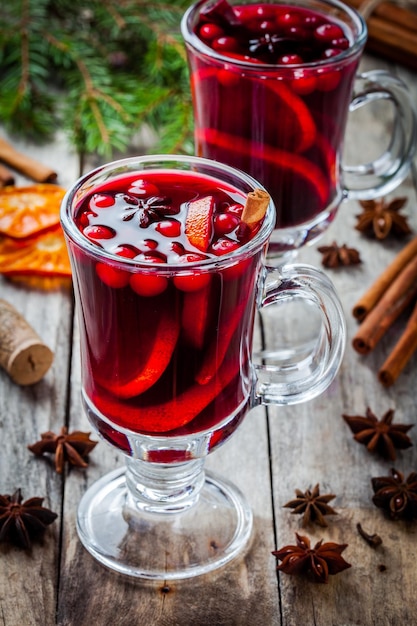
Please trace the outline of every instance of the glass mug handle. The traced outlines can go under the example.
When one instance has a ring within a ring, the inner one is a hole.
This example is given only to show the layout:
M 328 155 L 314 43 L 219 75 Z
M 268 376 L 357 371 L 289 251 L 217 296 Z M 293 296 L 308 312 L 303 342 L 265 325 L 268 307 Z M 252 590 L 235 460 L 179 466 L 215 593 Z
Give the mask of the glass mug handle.
M 286 363 L 284 358 L 281 363 L 273 365 L 252 361 L 256 379 L 253 394 L 253 406 L 260 404 L 291 405 L 313 399 L 324 391 L 335 378 L 342 360 L 346 343 L 346 323 L 341 303 L 330 279 L 320 270 L 308 265 L 292 264 L 277 268 L 265 267 L 260 279 L 260 287 L 258 291 L 258 310 L 262 313 L 263 308 L 284 304 L 295 299 L 306 302 L 318 311 L 322 327 L 314 339 L 314 346 L 307 359 L 305 354 L 297 361 L 292 358 Z M 277 320 L 272 319 L 273 329 Z
M 378 100 L 389 100 L 394 108 L 394 115 L 392 135 L 387 150 L 374 160 L 369 163 L 351 166 L 342 165 L 344 192 L 347 199 L 366 200 L 382 196 L 390 192 L 398 186 L 406 176 L 410 167 L 416 147 L 416 115 L 410 94 L 404 82 L 384 70 L 374 70 L 358 75 L 355 80 L 354 96 L 350 105 L 350 113 L 364 106 Z

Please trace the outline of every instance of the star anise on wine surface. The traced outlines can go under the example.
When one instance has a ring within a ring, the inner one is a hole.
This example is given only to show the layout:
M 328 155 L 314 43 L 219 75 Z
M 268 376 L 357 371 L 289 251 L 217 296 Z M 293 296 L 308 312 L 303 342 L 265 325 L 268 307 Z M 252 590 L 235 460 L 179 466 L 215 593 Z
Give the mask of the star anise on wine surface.
M 138 214 L 139 226 L 142 228 L 146 228 L 149 224 L 159 220 L 165 216 L 178 212 L 172 208 L 171 198 L 163 196 L 152 196 L 146 199 L 138 198 L 125 198 L 128 205 L 125 209 L 125 213 L 123 217 L 123 221 L 129 221 Z
M 285 52 L 288 53 L 294 43 L 293 39 L 276 34 L 266 32 L 257 38 L 251 39 L 249 41 L 249 49 L 252 55 L 266 62 L 275 63 L 278 57 Z
M 42 506 L 44 498 L 37 497 L 33 497 L 23 502 L 21 490 L 17 489 L 13 495 L 0 495 L 0 542 L 8 542 L 28 550 L 31 546 L 32 540 L 42 535 L 47 526 L 57 518 L 57 514 Z
M 407 449 L 413 445 L 407 433 L 413 426 L 413 424 L 393 424 L 394 411 L 392 408 L 386 412 L 380 420 L 376 416 L 370 408 L 367 407 L 366 416 L 350 416 L 343 414 L 343 418 L 354 434 L 354 439 L 358 442 L 365 445 L 370 452 L 377 452 L 385 458 L 394 461 L 396 458 L 396 449 Z
M 63 472 L 66 460 L 71 465 L 84 468 L 88 466 L 87 458 L 89 453 L 94 449 L 98 442 L 90 440 L 90 433 L 79 431 L 75 431 L 68 433 L 67 427 L 62 427 L 59 434 L 49 431 L 41 434 L 41 439 L 27 448 L 37 456 L 41 456 L 45 453 L 51 453 L 55 454 L 55 467 L 58 474 Z
M 339 246 L 335 241 L 331 245 L 318 247 L 318 251 L 322 254 L 322 265 L 329 268 L 336 268 L 342 266 L 348 266 L 362 263 L 358 250 L 350 248 L 345 244 Z
M 275 557 L 282 562 L 277 566 L 277 570 L 292 575 L 303 574 L 310 578 L 315 582 L 323 583 L 327 583 L 329 575 L 334 575 L 352 566 L 342 557 L 342 553 L 346 548 L 348 544 L 339 544 L 332 542 L 323 543 L 323 539 L 316 543 L 312 549 L 309 537 L 296 534 L 296 545 L 287 545 L 276 551 L 271 552 Z
M 389 514 L 392 519 L 405 519 L 412 520 L 417 518 L 417 472 L 411 472 L 405 481 L 404 474 L 393 468 L 391 471 L 391 476 L 376 477 L 371 480 L 374 493 L 372 500 L 377 507 L 383 509 Z
M 330 514 L 335 515 L 338 513 L 327 503 L 336 497 L 334 494 L 326 494 L 320 495 L 319 483 L 312 490 L 308 489 L 304 492 L 298 489 L 295 490 L 296 498 L 286 503 L 283 507 L 293 509 L 291 514 L 303 514 L 302 527 L 307 526 L 309 523 L 314 522 L 323 527 L 328 526 L 324 516 Z
M 356 216 L 358 221 L 355 227 L 358 230 L 366 234 L 373 235 L 379 240 L 387 238 L 390 233 L 399 236 L 407 235 L 411 233 L 406 217 L 400 214 L 400 211 L 407 201 L 407 198 L 406 197 L 396 198 L 388 202 L 382 198 L 374 200 L 368 200 L 359 202 L 363 210 L 362 214 Z

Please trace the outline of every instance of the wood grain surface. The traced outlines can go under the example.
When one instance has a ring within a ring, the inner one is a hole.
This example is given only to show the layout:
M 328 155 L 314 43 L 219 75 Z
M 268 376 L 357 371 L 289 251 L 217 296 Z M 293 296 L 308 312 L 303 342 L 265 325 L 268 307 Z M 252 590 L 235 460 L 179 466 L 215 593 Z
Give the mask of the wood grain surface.
M 417 355 L 413 358 L 393 388 L 384 389 L 377 380 L 377 368 L 383 363 L 404 320 L 400 319 L 372 354 L 361 358 L 349 345 L 358 324 L 350 314 L 354 303 L 403 245 L 401 241 L 378 242 L 366 238 L 354 229 L 359 206 L 355 201 L 345 202 L 321 243 L 342 242 L 359 250 L 363 263 L 358 266 L 327 271 L 341 298 L 347 319 L 348 345 L 338 377 L 325 393 L 307 404 L 289 407 L 260 407 L 252 411 L 230 441 L 207 459 L 207 467 L 233 481 L 243 491 L 254 512 L 254 533 L 248 551 L 234 562 L 212 574 L 177 583 L 143 583 L 114 574 L 96 563 L 80 544 L 75 527 L 76 506 L 86 489 L 104 473 L 123 464 L 122 455 L 101 441 L 92 453 L 88 470 L 70 470 L 60 477 L 49 460 L 36 458 L 26 450 L 46 430 L 58 431 L 63 424 L 72 429 L 91 430 L 80 404 L 79 339 L 70 287 L 43 292 L 0 278 L 0 297 L 14 304 L 54 353 L 54 363 L 41 383 L 25 388 L 14 384 L 4 372 L 0 372 L 0 493 L 11 493 L 20 486 L 24 497 L 45 496 L 44 504 L 59 514 L 57 521 L 49 527 L 41 545 L 35 544 L 31 554 L 0 543 L 0 626 L 210 626 L 411 626 L 417 623 L 417 524 L 390 521 L 372 503 L 371 476 L 387 475 L 393 464 L 368 453 L 364 446 L 355 443 L 341 414 L 363 414 L 369 405 L 379 417 L 392 407 L 399 423 L 417 422 Z M 343 556 L 353 566 L 323 586 L 277 572 L 272 550 L 294 541 L 296 531 L 313 538 L 349 544 Z M 346 139 L 346 159 L 385 149 L 383 133 L 390 123 L 389 113 L 377 107 L 368 107 L 350 119 Z M 328 528 L 300 527 L 300 518 L 283 507 L 297 488 L 304 490 L 319 483 L 322 493 L 337 494 L 332 503 L 338 514 L 329 518 Z M 41 147 L 17 143 L 18 148 L 58 169 L 60 185 L 68 187 L 79 175 L 79 163 L 61 134 L 52 145 Z M 415 168 L 394 195 L 405 195 L 410 199 L 404 211 L 413 230 L 417 233 L 416 176 Z M 417 470 L 417 426 L 410 431 L 413 447 L 398 454 L 395 467 L 405 473 Z M 373 550 L 356 531 L 358 521 L 370 533 L 378 532 L 384 542 Z M 416 75 L 406 69 L 390 65 L 390 69 L 403 77 L 417 98 Z M 301 252 L 298 260 L 320 266 L 321 258 L 316 245 Z M 361 68 L 387 67 L 386 63 L 366 55 Z M 266 347 L 273 341 L 273 329 L 268 322 L 264 329 Z M 256 330 L 256 348 L 262 346 L 259 319 Z

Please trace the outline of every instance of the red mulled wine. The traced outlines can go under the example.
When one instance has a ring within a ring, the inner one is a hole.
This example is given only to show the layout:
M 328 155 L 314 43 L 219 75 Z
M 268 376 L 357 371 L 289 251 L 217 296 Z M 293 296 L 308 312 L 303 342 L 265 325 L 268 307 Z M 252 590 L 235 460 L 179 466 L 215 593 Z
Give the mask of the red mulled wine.
M 102 435 L 120 448 L 128 448 L 127 440 L 118 428 L 151 435 L 174 436 L 197 432 L 224 424 L 215 437 L 224 439 L 246 413 L 251 383 L 249 360 L 251 350 L 256 278 L 262 251 L 237 257 L 228 254 L 249 243 L 261 224 L 250 227 L 240 219 L 246 196 L 234 187 L 199 173 L 170 170 L 150 170 L 122 176 L 93 187 L 76 208 L 74 219 L 78 228 L 93 246 L 82 249 L 73 241 L 69 242 L 78 290 L 78 305 L 82 311 L 81 331 L 83 386 L 88 400 L 107 420 L 96 424 Z M 221 263 L 226 253 L 230 261 Z
M 277 213 L 276 228 L 285 228 L 312 221 L 334 202 L 339 194 L 339 162 L 351 93 L 360 52 L 350 53 L 355 38 L 346 25 L 336 18 L 307 7 L 270 3 L 231 5 L 225 0 L 208 4 L 204 3 L 191 24 L 194 39 L 187 37 L 195 118 L 196 153 L 244 170 L 263 183 L 273 197 Z

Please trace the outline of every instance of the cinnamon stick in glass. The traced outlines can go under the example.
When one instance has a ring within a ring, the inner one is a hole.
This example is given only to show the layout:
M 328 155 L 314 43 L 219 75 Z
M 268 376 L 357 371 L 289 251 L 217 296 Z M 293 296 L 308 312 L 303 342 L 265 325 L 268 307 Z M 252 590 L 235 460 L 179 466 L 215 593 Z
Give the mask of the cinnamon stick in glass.
M 0 164 L 0 187 L 8 186 L 10 185 L 14 185 L 15 179 L 12 173 L 4 166 Z
M 57 174 L 54 170 L 30 157 L 23 154 L 18 151 L 9 143 L 4 139 L 0 137 L 0 161 L 2 161 L 9 166 L 32 180 L 41 183 L 53 183 L 57 178 Z
M 381 338 L 394 322 L 410 303 L 417 294 L 417 256 L 415 256 L 401 271 L 379 300 L 375 306 L 365 318 L 354 337 L 352 343 L 355 350 L 362 354 L 368 354 L 376 345 Z
M 414 353 L 417 349 L 417 303 L 416 303 L 402 335 L 395 345 L 387 359 L 378 372 L 378 377 L 381 383 L 386 387 L 393 385 L 407 364 Z
M 403 269 L 413 258 L 417 256 L 417 236 L 407 244 L 397 255 L 392 262 L 381 274 L 371 286 L 355 304 L 352 311 L 354 317 L 360 321 L 366 317 Z
M 242 222 L 246 223 L 251 229 L 264 218 L 270 201 L 270 195 L 264 190 L 257 188 L 248 194 L 241 218 Z

